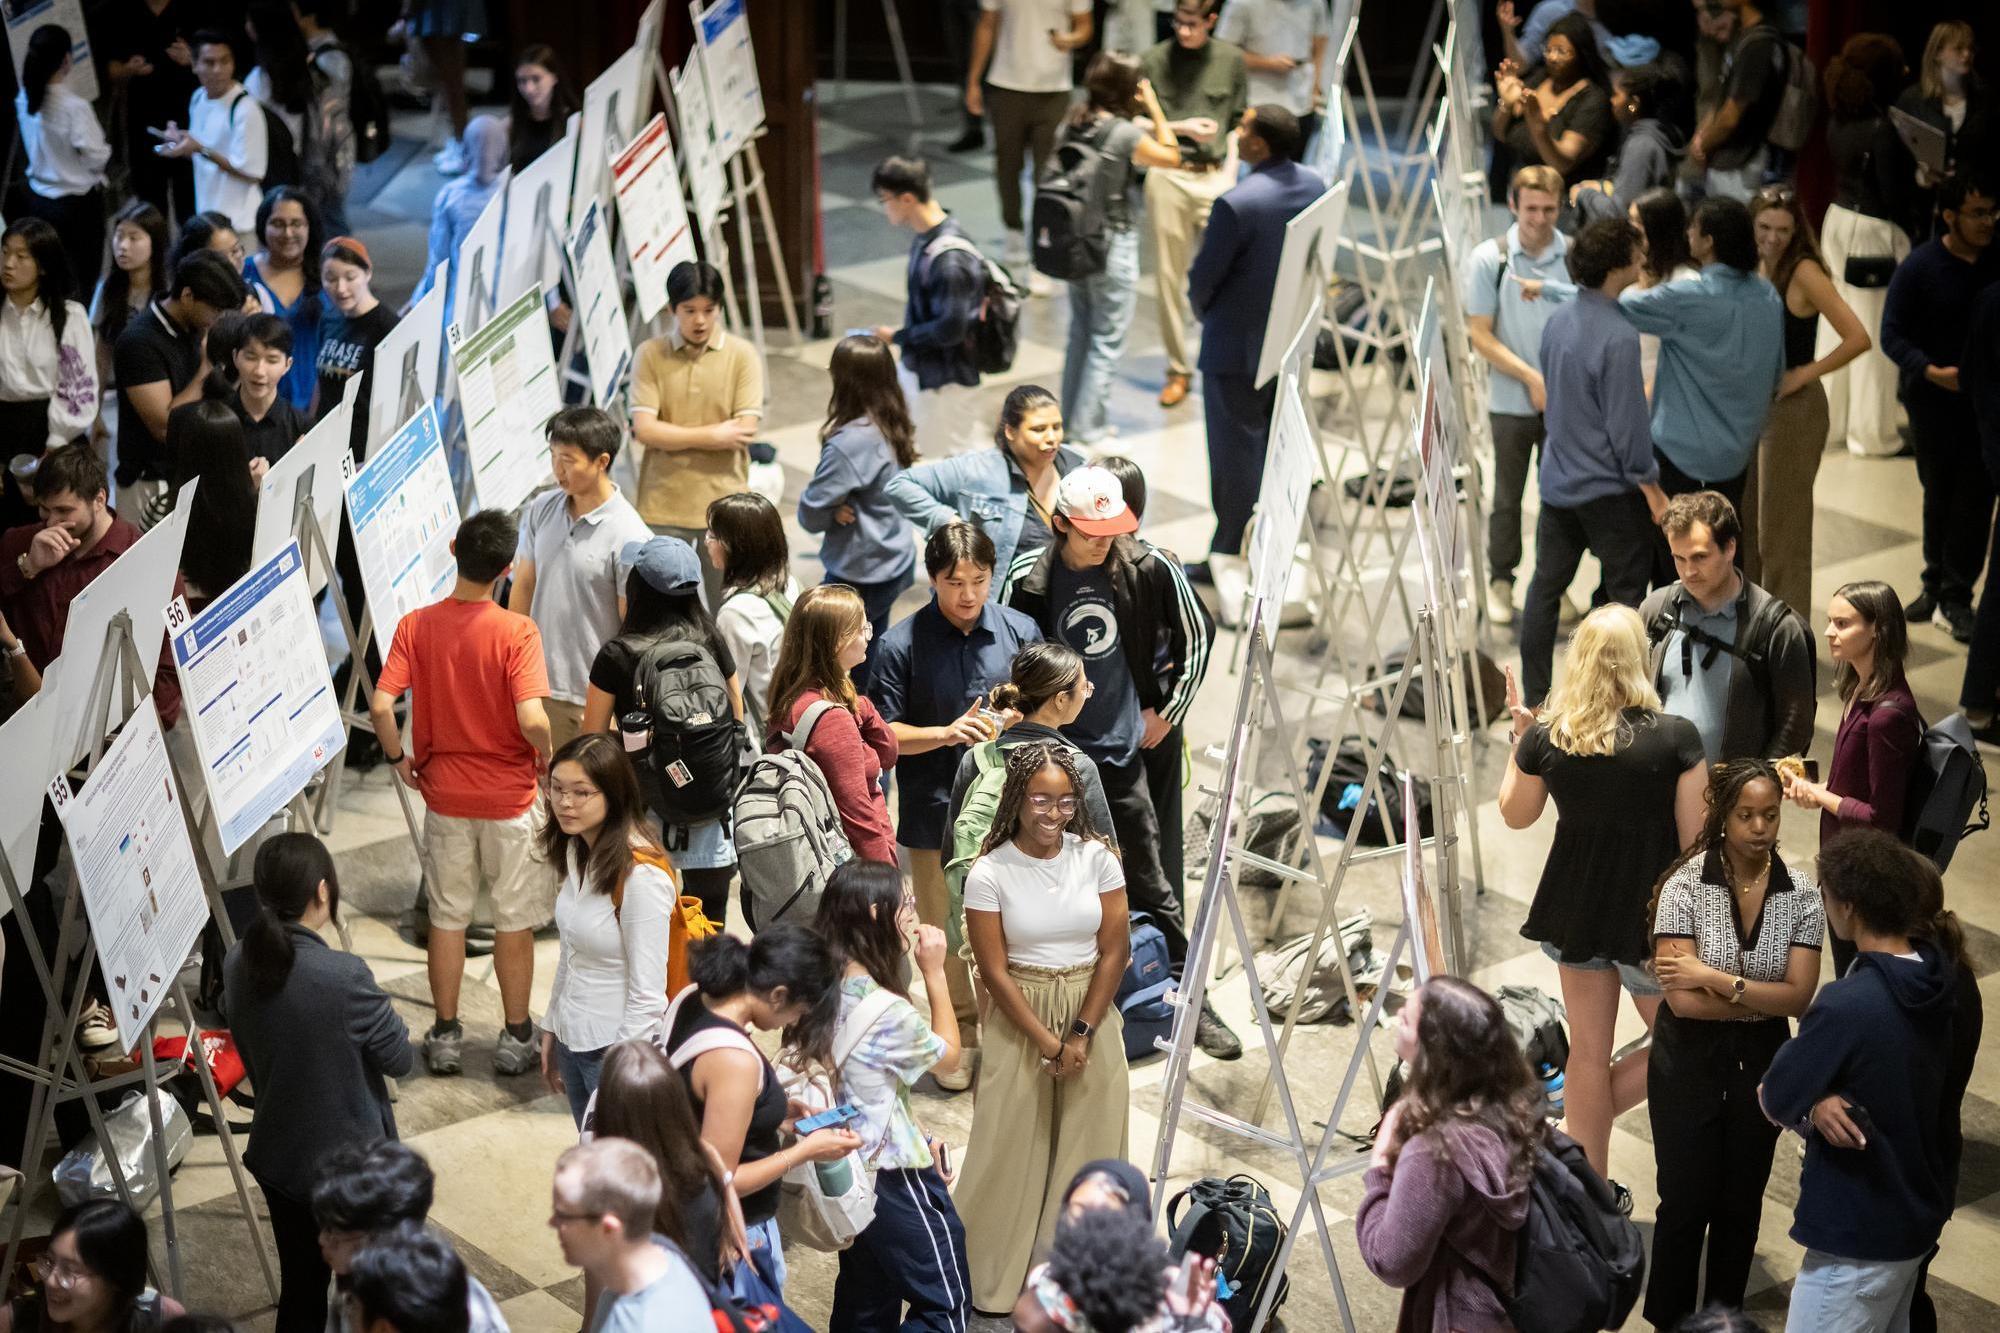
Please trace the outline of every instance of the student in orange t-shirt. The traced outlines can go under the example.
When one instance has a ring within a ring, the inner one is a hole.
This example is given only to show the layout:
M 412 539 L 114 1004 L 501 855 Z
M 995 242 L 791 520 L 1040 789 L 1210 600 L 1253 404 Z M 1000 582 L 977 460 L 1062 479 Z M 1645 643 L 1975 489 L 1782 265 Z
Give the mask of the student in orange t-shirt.
M 370 701 L 371 720 L 385 757 L 426 802 L 424 854 L 429 896 L 428 974 L 437 1020 L 423 1040 L 426 1062 L 431 1074 L 458 1074 L 462 1067 L 463 1032 L 458 1013 L 467 928 L 482 881 L 490 888 L 495 906 L 494 958 L 505 1022 L 495 1053 L 495 1072 L 512 1076 L 538 1067 L 529 1008 L 534 929 L 549 915 L 544 868 L 533 858 L 538 780 L 551 752 L 551 732 L 544 704 L 549 692 L 540 633 L 531 618 L 507 610 L 494 600 L 494 584 L 510 569 L 517 541 L 517 522 L 505 511 L 485 511 L 463 521 L 453 542 L 458 577 L 450 597 L 401 618 Z M 411 743 L 405 750 L 393 706 L 406 689 L 411 695 Z

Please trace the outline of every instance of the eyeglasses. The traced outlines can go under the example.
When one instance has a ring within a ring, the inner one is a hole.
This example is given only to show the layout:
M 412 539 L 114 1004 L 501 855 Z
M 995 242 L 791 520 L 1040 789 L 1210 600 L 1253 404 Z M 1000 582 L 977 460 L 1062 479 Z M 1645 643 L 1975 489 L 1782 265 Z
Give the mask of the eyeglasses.
M 1046 813 L 1053 809 L 1064 816 L 1073 815 L 1077 809 L 1078 803 L 1075 796 L 1051 797 L 1044 794 L 1034 794 L 1027 798 L 1028 805 L 1038 813 Z
M 1068 689 L 1074 692 L 1079 692 L 1086 698 L 1093 696 L 1095 689 L 1094 683 L 1086 675 Z
M 551 783 L 549 789 L 549 798 L 552 805 L 582 804 L 602 796 L 601 790 L 591 787 L 568 787 L 561 784 Z
M 74 1287 L 77 1283 L 94 1278 L 95 1273 L 80 1264 L 74 1264 L 45 1255 L 34 1263 L 31 1270 L 37 1281 L 45 1285 L 67 1289 Z

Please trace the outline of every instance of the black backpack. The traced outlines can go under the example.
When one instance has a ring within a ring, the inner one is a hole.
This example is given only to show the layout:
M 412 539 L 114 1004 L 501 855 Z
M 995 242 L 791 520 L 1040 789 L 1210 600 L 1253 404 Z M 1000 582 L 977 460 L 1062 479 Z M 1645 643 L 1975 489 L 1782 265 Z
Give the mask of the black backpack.
M 1104 152 L 1110 129 L 1119 122 L 1108 115 L 1100 126 L 1084 131 L 1067 129 L 1051 157 L 1049 168 L 1037 183 L 1030 221 L 1034 267 L 1049 277 L 1071 281 L 1100 274 L 1106 267 L 1110 239 L 1107 214 L 1112 183 L 1124 175 L 1125 165 Z
M 388 99 L 372 63 L 344 44 L 337 44 L 336 48 L 346 55 L 352 72 L 347 111 L 352 126 L 356 162 L 363 163 L 374 161 L 388 149 L 392 136 Z
M 1767 716 L 1777 716 L 1777 702 L 1769 658 L 1769 647 L 1779 625 L 1788 617 L 1800 617 L 1799 613 L 1776 597 L 1768 597 L 1740 630 L 1734 642 L 1726 642 L 1680 619 L 1679 606 L 1671 604 L 1646 625 L 1649 650 L 1662 643 L 1676 628 L 1683 632 L 1690 653 L 1698 649 L 1704 653 L 1720 651 L 1742 659 L 1764 701 Z M 1812 666 L 1816 685 L 1817 656 L 1809 654 L 1807 659 Z M 1663 662 L 1662 671 L 1675 669 L 1673 664 Z
M 1333 766 L 1322 795 L 1319 815 L 1330 827 L 1331 834 L 1344 840 L 1367 780 L 1366 751 L 1362 737 L 1343 736 L 1332 761 Z M 1404 839 L 1404 805 L 1396 765 L 1385 749 L 1378 760 L 1379 800 L 1372 797 L 1355 839 L 1358 846 L 1396 845 Z M 1435 822 L 1429 778 L 1418 776 L 1414 783 L 1419 831 L 1422 837 L 1434 836 Z M 1317 780 L 1317 770 L 1326 750 L 1323 739 L 1309 740 L 1308 782 Z M 1390 829 L 1385 837 L 1381 821 L 1386 813 Z
M 1558 1131 L 1549 1130 L 1547 1144 L 1537 1149 L 1527 1216 L 1519 1235 L 1511 1292 L 1500 1288 L 1490 1274 L 1481 1274 L 1494 1287 L 1515 1327 L 1540 1333 L 1584 1333 L 1621 1327 L 1644 1288 L 1646 1252 L 1639 1228 L 1619 1211 L 1611 1186 L 1591 1168 L 1581 1147 Z
M 984 269 L 982 305 L 967 334 L 966 343 L 977 371 L 983 375 L 1010 372 L 1018 347 L 1020 314 L 1025 297 L 1006 269 L 983 254 L 974 244 L 962 236 L 947 234 L 931 242 L 924 251 L 926 267 L 940 255 L 954 250 L 972 255 Z
M 1969 724 L 1963 713 L 1954 713 L 1923 731 L 1905 802 L 1905 824 L 1900 836 L 1915 850 L 1933 861 L 1940 873 L 1946 869 L 1961 838 L 1990 827 L 1985 769 Z M 1972 822 L 1976 807 L 1978 822 Z
M 653 639 L 634 645 L 633 696 L 635 707 L 651 718 L 651 738 L 645 759 L 658 779 L 658 814 L 666 824 L 694 825 L 729 816 L 743 760 L 743 730 L 736 718 L 724 676 L 709 648 L 689 638 Z
M 1279 1251 L 1287 1231 L 1264 1185 L 1245 1173 L 1226 1178 L 1202 1178 L 1173 1197 L 1167 1208 L 1170 1253 L 1177 1258 L 1192 1253 L 1215 1259 L 1218 1298 L 1236 1327 L 1248 1328 L 1267 1286 L 1275 1281 L 1278 1287 L 1270 1309 L 1275 1314 L 1288 1297 L 1288 1277 L 1276 1267 Z M 1184 1219 L 1178 1214 L 1191 1196 L 1193 1203 Z
M 259 185 L 266 191 L 281 185 L 296 186 L 302 182 L 301 162 L 296 143 L 288 125 L 276 112 L 249 94 L 247 90 L 231 102 L 228 119 L 232 127 L 243 100 L 250 100 L 265 120 L 267 143 L 267 164 Z

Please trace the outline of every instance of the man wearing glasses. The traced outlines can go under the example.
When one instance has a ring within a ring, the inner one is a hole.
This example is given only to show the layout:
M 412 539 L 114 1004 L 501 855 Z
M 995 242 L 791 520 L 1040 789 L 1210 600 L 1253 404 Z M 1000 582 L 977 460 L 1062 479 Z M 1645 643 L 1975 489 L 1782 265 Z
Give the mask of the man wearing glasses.
M 552 1188 L 553 1205 L 549 1219 L 566 1262 L 582 1270 L 600 1292 L 592 1333 L 712 1333 L 716 1323 L 704 1287 L 686 1258 L 653 1231 L 663 1183 L 652 1155 L 627 1139 L 603 1138 L 568 1149 L 558 1161 Z

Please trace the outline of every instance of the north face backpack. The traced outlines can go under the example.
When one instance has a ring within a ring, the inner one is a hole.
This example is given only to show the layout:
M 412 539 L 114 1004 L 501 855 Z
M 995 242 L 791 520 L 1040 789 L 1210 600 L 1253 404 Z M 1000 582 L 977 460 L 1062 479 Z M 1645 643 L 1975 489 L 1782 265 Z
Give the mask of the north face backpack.
M 816 762 L 803 751 L 816 723 L 839 704 L 822 699 L 809 706 L 793 729 L 782 736 L 785 748 L 756 757 L 734 799 L 734 836 L 748 922 L 754 932 L 785 918 L 811 924 L 831 872 L 854 856 L 827 780 Z
M 1278 1253 L 1287 1229 L 1273 1205 L 1269 1191 L 1252 1176 L 1242 1173 L 1225 1179 L 1205 1177 L 1174 1196 L 1167 1208 L 1170 1253 L 1177 1258 L 1192 1253 L 1215 1259 L 1216 1295 L 1235 1327 L 1248 1328 L 1267 1285 L 1278 1284 L 1270 1312 L 1275 1313 L 1288 1297 L 1288 1278 L 1277 1266 Z M 1183 1219 L 1179 1212 L 1191 1197 L 1193 1204 Z M 1522 1324 L 1522 1328 L 1541 1330 L 1538 1325 Z
M 1969 723 L 1963 713 L 1954 713 L 1923 731 L 1906 798 L 1905 825 L 1900 835 L 1915 850 L 1933 861 L 1940 873 L 1946 869 L 1962 837 L 1990 828 L 1985 771 Z
M 1620 1213 L 1611 1187 L 1590 1166 L 1580 1145 L 1552 1129 L 1546 1146 L 1538 1148 L 1529 1190 L 1529 1210 L 1519 1235 L 1512 1291 L 1502 1290 L 1487 1274 L 1516 1328 L 1544 1333 L 1584 1333 L 1621 1327 L 1644 1287 L 1645 1248 L 1637 1225 Z
M 1111 183 L 1122 174 L 1125 165 L 1104 151 L 1110 128 L 1118 122 L 1106 116 L 1103 126 L 1085 132 L 1067 131 L 1050 158 L 1049 167 L 1037 184 L 1030 220 L 1034 268 L 1050 277 L 1071 281 L 1100 274 L 1106 267 L 1110 240 L 1107 213 Z
M 658 813 L 665 824 L 693 825 L 728 817 L 741 768 L 742 737 L 725 678 L 708 647 L 691 639 L 672 638 L 636 642 L 633 684 L 635 705 L 651 719 L 651 739 L 644 758 L 658 779 Z
M 964 796 L 950 831 L 943 869 L 949 898 L 945 927 L 949 944 L 956 955 L 970 962 L 972 957 L 964 929 L 963 902 L 965 882 L 991 827 L 1006 780 L 1006 759 L 997 739 L 976 744 L 971 751 L 975 766 L 975 776 Z
M 980 374 L 1003 374 L 1011 370 L 1018 346 L 1020 315 L 1024 299 L 1022 291 L 1005 268 L 984 255 L 974 244 L 962 236 L 945 235 L 930 243 L 924 251 L 927 264 L 946 252 L 957 251 L 972 255 L 984 268 L 982 304 L 967 334 L 967 347 Z

